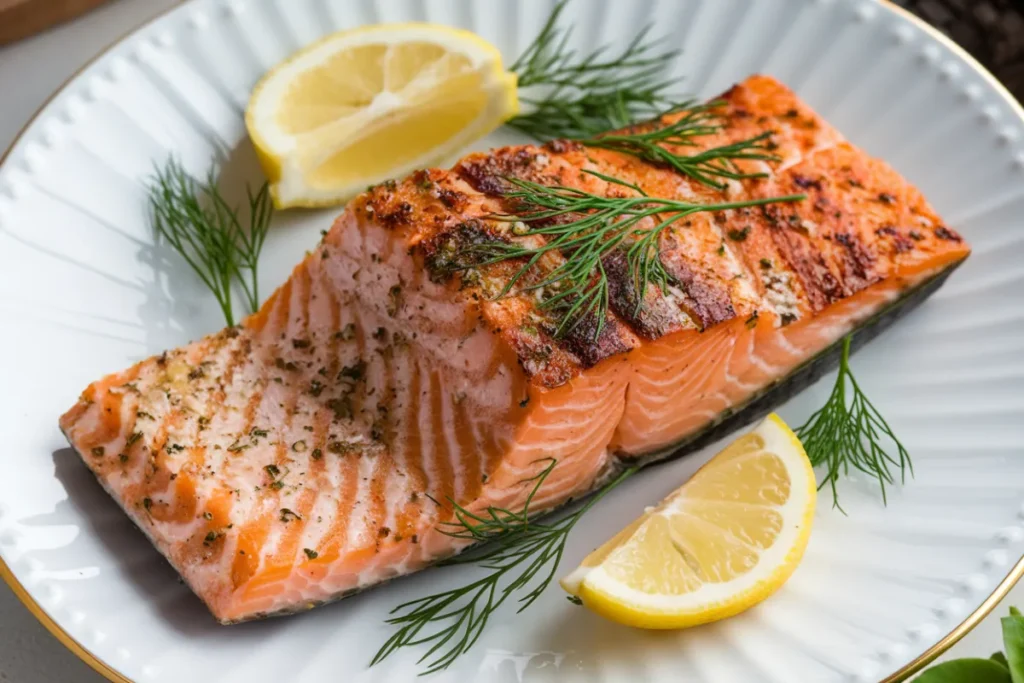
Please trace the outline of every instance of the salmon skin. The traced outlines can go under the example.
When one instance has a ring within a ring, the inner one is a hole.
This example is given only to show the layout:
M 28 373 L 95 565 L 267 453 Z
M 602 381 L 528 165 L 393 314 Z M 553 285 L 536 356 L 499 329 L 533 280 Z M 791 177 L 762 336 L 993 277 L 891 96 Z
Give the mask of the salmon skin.
M 350 203 L 324 238 L 265 305 L 245 322 L 92 383 L 59 424 L 87 466 L 222 623 L 303 610 L 428 565 L 465 548 L 437 527 L 452 518 L 450 499 L 475 512 L 494 505 L 520 509 L 533 484 L 525 481 L 555 458 L 556 464 L 532 504 L 539 512 L 591 491 L 622 467 L 678 455 L 758 417 L 828 369 L 838 341 L 853 331 L 857 344 L 928 294 L 969 254 L 969 247 L 892 168 L 858 150 L 778 82 L 756 75 L 722 95 L 724 127 L 686 154 L 774 131 L 770 144 L 778 161 L 747 161 L 744 170 L 766 172 L 768 177 L 730 182 L 720 191 L 638 158 L 565 141 L 510 147 L 468 156 L 449 170 L 432 169 L 372 188 Z M 518 264 L 467 268 L 463 246 L 494 240 L 539 239 L 492 217 L 505 210 L 508 176 L 602 193 L 621 191 L 586 169 L 634 183 L 652 196 L 713 203 L 805 193 L 804 201 L 693 215 L 665 230 L 659 247 L 673 284 L 666 292 L 651 286 L 639 308 L 630 273 L 615 254 L 606 259 L 611 305 L 603 327 L 586 318 L 562 338 L 534 293 L 516 289 L 496 299 Z

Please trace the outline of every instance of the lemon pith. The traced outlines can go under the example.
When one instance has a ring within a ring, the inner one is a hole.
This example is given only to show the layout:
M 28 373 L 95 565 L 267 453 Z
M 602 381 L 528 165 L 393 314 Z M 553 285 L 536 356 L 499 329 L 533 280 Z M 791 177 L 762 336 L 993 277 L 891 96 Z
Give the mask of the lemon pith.
M 372 25 L 334 33 L 296 53 L 268 72 L 254 88 L 246 112 L 246 125 L 278 208 L 293 206 L 324 206 L 342 203 L 370 185 L 441 162 L 517 113 L 516 74 L 505 71 L 499 50 L 473 33 L 444 26 L 422 23 Z
M 809 538 L 817 491 L 813 471 L 798 439 L 779 417 L 771 415 L 750 433 L 740 437 L 709 461 L 683 486 L 584 559 L 580 567 L 562 580 L 563 587 L 600 615 L 622 624 L 651 629 L 684 628 L 733 616 L 766 599 L 784 584 L 801 560 Z

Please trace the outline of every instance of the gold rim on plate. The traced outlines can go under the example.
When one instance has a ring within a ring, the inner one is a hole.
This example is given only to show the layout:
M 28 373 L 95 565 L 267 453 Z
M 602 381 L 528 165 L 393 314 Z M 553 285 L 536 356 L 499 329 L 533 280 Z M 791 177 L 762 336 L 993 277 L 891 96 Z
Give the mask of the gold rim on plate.
M 949 633 L 913 660 L 885 678 L 879 683 L 899 683 L 923 668 L 947 651 L 988 616 L 1024 575 L 1024 556 L 1022 556 L 995 589 L 974 611 Z M 51 634 L 76 656 L 112 683 L 133 683 L 70 636 L 34 599 L 17 579 L 5 561 L 0 556 L 0 576 L 29 611 Z M 1020 119 L 1024 122 L 1024 108 L 1009 90 L 972 55 L 944 34 L 912 13 L 888 0 L 875 0 L 896 14 L 909 21 L 956 54 L 967 63 L 1009 103 Z M 118 37 L 68 77 L 40 106 L 14 138 L 9 146 L 0 157 L 1 166 L 20 140 L 46 107 L 76 78 L 89 67 L 130 36 L 159 20 L 186 2 L 181 2 L 161 12 Z

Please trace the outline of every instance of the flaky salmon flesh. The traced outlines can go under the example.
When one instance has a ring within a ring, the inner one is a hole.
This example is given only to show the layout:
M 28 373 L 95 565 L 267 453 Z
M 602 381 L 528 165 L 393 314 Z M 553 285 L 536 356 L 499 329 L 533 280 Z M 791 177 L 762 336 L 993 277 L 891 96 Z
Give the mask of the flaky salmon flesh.
M 778 81 L 755 75 L 722 95 L 724 126 L 685 154 L 774 131 L 769 144 L 778 161 L 746 161 L 745 171 L 767 171 L 769 177 L 730 182 L 720 191 L 634 157 L 564 141 L 511 147 L 468 156 L 449 170 L 432 169 L 372 188 L 351 202 L 323 239 L 257 313 L 240 324 L 92 383 L 59 422 L 63 432 L 97 478 L 223 624 L 302 610 L 419 569 L 463 549 L 465 543 L 438 531 L 452 516 L 450 500 L 476 512 L 493 505 L 519 510 L 533 485 L 525 481 L 555 458 L 556 464 L 531 505 L 534 510 L 550 509 L 597 487 L 622 467 L 684 452 L 727 420 L 755 420 L 841 339 L 937 285 L 969 252 L 969 246 L 894 169 L 855 148 Z M 806 193 L 804 201 L 688 216 L 664 232 L 659 247 L 673 287 L 649 287 L 642 307 L 623 259 L 607 258 L 611 305 L 603 328 L 586 319 L 562 336 L 532 290 L 496 297 L 517 266 L 505 262 L 467 272 L 447 267 L 460 245 L 508 236 L 510 224 L 493 219 L 506 209 L 507 176 L 605 194 L 623 190 L 584 170 L 633 183 L 649 195 L 707 204 Z

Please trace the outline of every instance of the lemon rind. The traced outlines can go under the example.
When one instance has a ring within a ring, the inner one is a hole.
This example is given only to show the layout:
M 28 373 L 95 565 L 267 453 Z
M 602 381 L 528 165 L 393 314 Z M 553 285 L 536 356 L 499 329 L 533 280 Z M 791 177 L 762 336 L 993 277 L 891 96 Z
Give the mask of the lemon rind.
M 766 599 L 785 583 L 797 567 L 807 547 L 815 508 L 817 489 L 813 471 L 798 438 L 777 415 L 772 414 L 754 430 L 765 442 L 764 450 L 782 457 L 794 481 L 789 500 L 779 508 L 787 522 L 772 546 L 763 552 L 754 568 L 731 581 L 716 584 L 706 583 L 695 591 L 678 596 L 644 593 L 613 578 L 601 566 L 579 567 L 560 582 L 567 591 L 580 597 L 589 608 L 615 621 L 645 628 L 677 628 L 706 623 L 735 615 Z M 685 486 L 678 497 L 670 498 L 652 514 L 672 515 L 675 502 L 685 499 Z M 786 514 L 786 510 L 801 510 L 800 515 Z
M 336 32 L 318 40 L 283 61 L 265 75 L 253 89 L 245 115 L 245 122 L 262 167 L 270 182 L 272 199 L 277 208 L 330 206 L 346 201 L 367 186 L 439 163 L 492 130 L 519 111 L 515 74 L 504 70 L 501 54 L 497 48 L 472 32 L 447 26 L 420 22 L 407 22 L 368 26 Z M 488 105 L 472 123 L 444 144 L 405 164 L 336 188 L 313 188 L 305 180 L 305 172 L 294 158 L 297 138 L 281 131 L 275 120 L 276 113 L 291 81 L 299 74 L 322 63 L 326 58 L 344 48 L 368 44 L 398 44 L 409 41 L 432 42 L 461 53 L 486 77 L 482 90 L 488 93 Z

